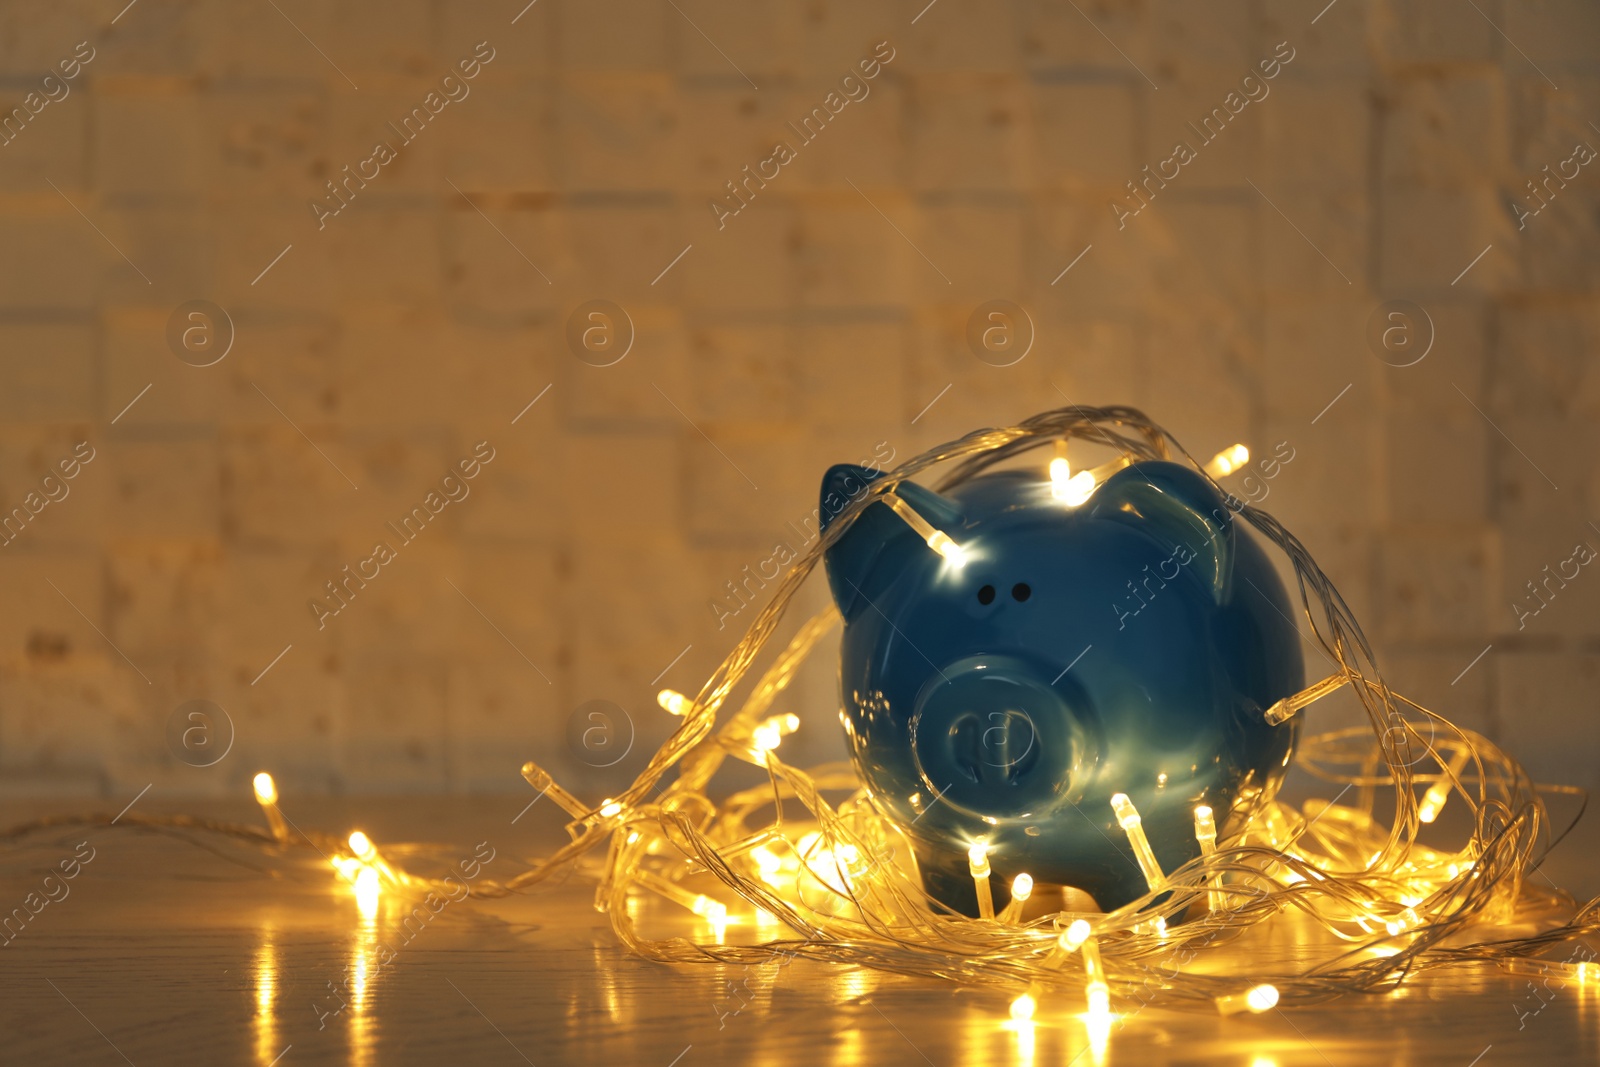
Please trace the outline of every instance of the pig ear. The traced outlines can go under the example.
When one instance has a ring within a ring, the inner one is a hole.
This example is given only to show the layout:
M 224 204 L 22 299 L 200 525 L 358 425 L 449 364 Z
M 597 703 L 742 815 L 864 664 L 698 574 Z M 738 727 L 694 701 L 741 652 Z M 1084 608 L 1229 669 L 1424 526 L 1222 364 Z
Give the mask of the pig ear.
M 1197 472 L 1173 463 L 1157 461 L 1139 462 L 1114 474 L 1096 491 L 1089 509 L 1092 517 L 1124 522 L 1134 526 L 1174 553 L 1185 547 L 1194 559 L 1187 565 L 1220 604 L 1229 598 L 1234 548 L 1234 515 L 1210 483 Z
M 892 570 L 891 565 L 919 550 L 928 551 L 914 531 L 886 505 L 876 502 L 861 513 L 840 540 L 825 552 L 825 564 L 833 597 L 846 620 L 866 605 L 866 599 L 875 595 L 873 590 Z M 829 469 L 821 482 L 820 530 L 826 531 L 839 514 L 864 494 L 870 484 L 884 472 L 851 464 L 840 464 Z M 961 523 L 961 511 L 949 498 L 910 482 L 901 482 L 894 491 L 934 526 L 944 528 Z

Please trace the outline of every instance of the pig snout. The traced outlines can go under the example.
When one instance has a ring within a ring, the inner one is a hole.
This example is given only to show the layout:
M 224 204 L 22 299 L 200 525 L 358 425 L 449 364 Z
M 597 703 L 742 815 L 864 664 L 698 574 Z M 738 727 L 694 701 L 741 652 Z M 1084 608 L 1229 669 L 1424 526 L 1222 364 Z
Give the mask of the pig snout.
M 925 785 L 946 802 L 980 816 L 1017 818 L 1047 812 L 1070 799 L 1085 766 L 1093 762 L 1096 747 L 1091 727 L 1072 682 L 1061 677 L 1064 672 L 1013 655 L 972 656 L 946 665 L 921 688 L 910 725 L 912 751 Z

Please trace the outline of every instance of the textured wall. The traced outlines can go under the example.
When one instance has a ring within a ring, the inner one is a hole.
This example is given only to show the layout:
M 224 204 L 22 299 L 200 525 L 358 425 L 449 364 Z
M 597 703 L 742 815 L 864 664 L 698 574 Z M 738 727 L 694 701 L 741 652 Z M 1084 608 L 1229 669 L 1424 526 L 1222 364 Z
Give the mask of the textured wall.
M 1574 559 L 1579 543 L 1600 547 L 1600 368 L 1595 361 L 1600 217 L 1599 11 L 1584 2 L 1273 3 L 683 0 L 477 0 L 104 2 L 15 0 L 0 10 L 0 103 L 14 107 L 0 149 L 0 507 L 24 507 L 0 556 L 0 786 L 9 791 L 239 788 L 263 764 L 293 789 L 516 788 L 515 765 L 534 755 L 590 793 L 632 771 L 671 723 L 652 704 L 653 680 L 693 690 L 750 618 L 726 588 L 799 535 L 824 467 L 891 448 L 901 459 L 941 440 L 1070 401 L 1140 405 L 1203 456 L 1235 440 L 1296 450 L 1262 502 L 1310 545 L 1365 622 L 1394 684 L 1503 740 L 1545 776 L 1592 784 L 1600 761 L 1600 579 Z M 1020 363 L 978 359 L 966 340 L 973 309 L 996 298 L 1027 308 L 1037 339 Z M 224 707 L 236 734 L 228 756 L 201 770 L 175 759 L 194 699 Z M 635 748 L 608 771 L 581 743 L 597 699 L 630 713 Z M 603 335 L 568 332 L 574 311 L 596 299 L 627 310 L 633 344 L 612 366 Z M 816 758 L 840 751 L 827 714 L 791 742 Z M 389 529 L 433 493 L 440 512 L 409 543 Z M 833 683 L 823 662 L 796 695 L 826 711 Z M 347 566 L 375 575 L 337 602 L 324 589 Z M 1534 601 L 1526 585 L 1564 568 L 1578 575 Z M 1410 299 L 1409 317 L 1371 325 L 1383 302 Z

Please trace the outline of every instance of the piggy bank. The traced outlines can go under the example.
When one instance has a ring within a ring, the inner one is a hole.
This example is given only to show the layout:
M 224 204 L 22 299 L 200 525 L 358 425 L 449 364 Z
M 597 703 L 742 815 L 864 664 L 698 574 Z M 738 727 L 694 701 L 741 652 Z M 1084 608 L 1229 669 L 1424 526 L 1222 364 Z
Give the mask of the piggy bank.
M 1147 893 L 1148 885 L 1110 801 L 1117 792 L 1132 798 L 1162 871 L 1171 871 L 1199 854 L 1193 810 L 1210 805 L 1222 837 L 1241 828 L 1256 806 L 1275 795 L 1295 748 L 1297 719 L 1269 727 L 1263 711 L 1305 685 L 1294 612 L 1273 567 L 1210 483 L 1186 466 L 1148 460 L 1120 469 L 1077 507 L 1055 499 L 1049 480 L 1017 469 L 981 474 L 943 494 L 903 481 L 894 494 L 960 547 L 962 560 L 946 559 L 881 499 L 868 506 L 824 556 L 831 593 L 844 619 L 841 655 L 842 720 L 853 763 L 874 801 L 910 838 L 928 894 L 962 913 L 978 914 L 967 850 L 979 840 L 987 845 L 996 908 L 1004 904 L 1012 877 L 1026 871 L 1039 883 L 1077 887 L 1108 911 Z M 824 529 L 880 472 L 840 464 L 822 480 Z

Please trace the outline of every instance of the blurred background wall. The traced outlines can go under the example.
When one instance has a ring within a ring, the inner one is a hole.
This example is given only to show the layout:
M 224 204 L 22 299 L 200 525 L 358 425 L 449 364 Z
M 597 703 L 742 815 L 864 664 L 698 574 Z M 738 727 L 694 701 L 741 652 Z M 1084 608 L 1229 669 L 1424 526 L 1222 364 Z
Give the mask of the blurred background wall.
M 1139 405 L 1203 458 L 1234 441 L 1294 450 L 1260 502 L 1308 544 L 1365 623 L 1392 684 L 1510 746 L 1542 776 L 1591 785 L 1600 774 L 1600 570 L 1573 561 L 1579 544 L 1600 547 L 1599 166 L 1582 157 L 1600 141 L 1600 11 L 1584 1 L 1292 2 L 548 0 L 232 0 L 13 0 L 0 12 L 0 385 L 0 508 L 18 508 L 0 555 L 0 789 L 11 792 L 237 791 L 260 766 L 300 791 L 520 789 L 519 762 L 538 757 L 585 795 L 630 778 L 673 724 L 652 702 L 660 685 L 694 691 L 755 613 L 728 592 L 800 532 L 828 464 L 921 448 L 1067 403 Z M 821 713 L 789 743 L 802 761 L 840 754 L 825 654 L 790 702 Z M 1034 342 L 1017 363 L 968 343 L 974 311 L 998 299 Z M 429 521 L 409 543 L 390 529 L 420 505 Z M 464 460 L 476 477 L 442 482 Z

